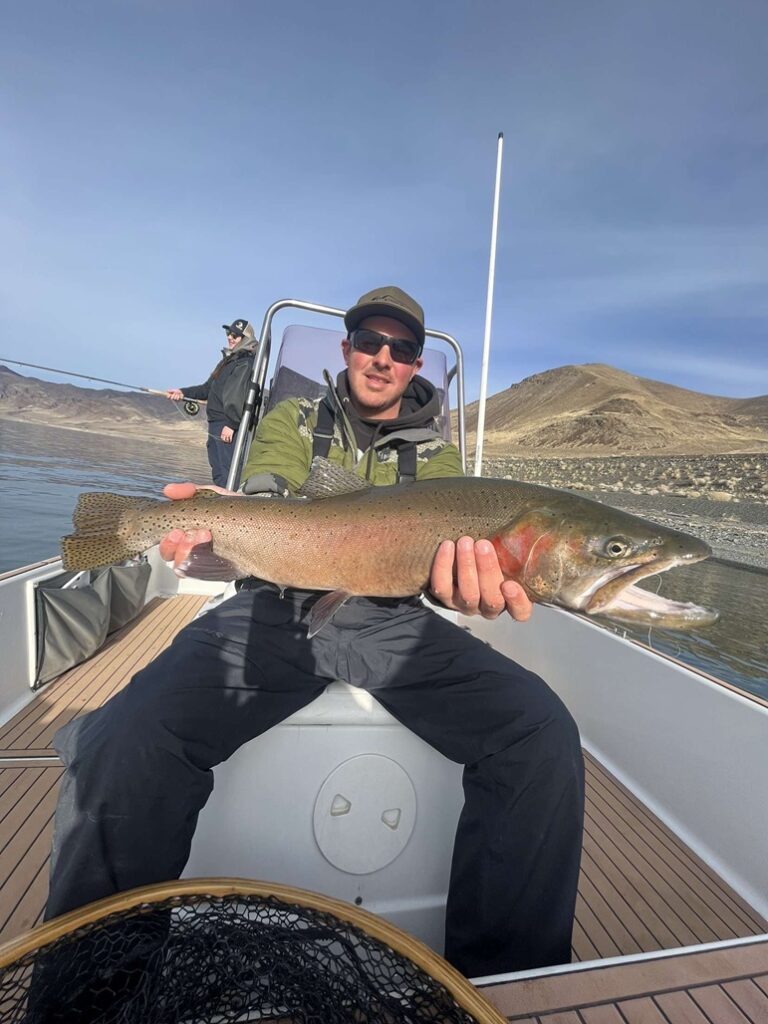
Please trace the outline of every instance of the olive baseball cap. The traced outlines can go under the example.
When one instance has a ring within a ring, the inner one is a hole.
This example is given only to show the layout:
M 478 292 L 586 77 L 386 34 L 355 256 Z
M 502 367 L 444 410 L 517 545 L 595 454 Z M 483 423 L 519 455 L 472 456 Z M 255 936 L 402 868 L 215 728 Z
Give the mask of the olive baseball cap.
M 414 333 L 422 346 L 425 340 L 424 312 L 421 306 L 407 293 L 395 286 L 385 286 L 373 290 L 361 296 L 356 305 L 350 308 L 345 315 L 344 322 L 348 331 L 355 330 L 366 317 L 380 316 L 391 317 L 403 323 Z

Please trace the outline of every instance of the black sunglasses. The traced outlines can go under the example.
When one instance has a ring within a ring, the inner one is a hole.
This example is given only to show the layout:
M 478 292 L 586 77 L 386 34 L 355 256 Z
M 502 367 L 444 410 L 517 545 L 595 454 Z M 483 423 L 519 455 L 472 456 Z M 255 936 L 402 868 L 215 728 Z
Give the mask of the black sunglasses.
M 393 362 L 411 365 L 415 363 L 421 352 L 421 344 L 415 340 L 395 338 L 367 329 L 360 328 L 351 332 L 348 336 L 352 348 L 367 355 L 376 355 L 384 345 L 388 345 Z

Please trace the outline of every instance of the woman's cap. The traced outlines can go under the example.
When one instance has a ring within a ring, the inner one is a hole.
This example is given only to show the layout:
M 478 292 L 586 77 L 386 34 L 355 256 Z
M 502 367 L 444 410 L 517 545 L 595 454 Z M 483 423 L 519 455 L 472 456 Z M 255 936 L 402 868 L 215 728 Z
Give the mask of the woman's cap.
M 226 324 L 222 325 L 223 329 L 229 333 L 232 332 L 253 339 L 255 335 L 254 329 L 248 320 L 244 318 L 237 318 L 232 320 L 231 324 Z

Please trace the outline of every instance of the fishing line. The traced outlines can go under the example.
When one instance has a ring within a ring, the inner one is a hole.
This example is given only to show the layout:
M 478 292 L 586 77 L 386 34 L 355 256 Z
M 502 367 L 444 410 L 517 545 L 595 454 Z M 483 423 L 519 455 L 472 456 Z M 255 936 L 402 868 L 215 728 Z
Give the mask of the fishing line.
M 166 391 L 149 388 L 83 374 L 16 360 L 0 356 L 0 362 L 4 362 L 43 370 L 49 372 L 92 381 L 109 384 L 158 396 L 167 397 Z M 181 403 L 174 402 L 174 406 L 178 406 L 178 411 L 183 415 L 193 417 L 199 414 L 200 404 L 206 404 L 206 400 L 200 399 L 183 399 Z

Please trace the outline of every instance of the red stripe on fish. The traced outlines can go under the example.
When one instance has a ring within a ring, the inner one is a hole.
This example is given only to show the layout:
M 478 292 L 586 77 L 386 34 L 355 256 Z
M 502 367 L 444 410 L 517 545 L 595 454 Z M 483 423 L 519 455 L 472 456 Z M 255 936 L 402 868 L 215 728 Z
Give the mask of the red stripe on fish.
M 512 532 L 501 534 L 491 538 L 491 542 L 496 550 L 502 572 L 505 578 L 519 580 L 520 573 L 525 566 L 531 551 L 541 534 L 540 528 L 529 525 L 524 525 Z

